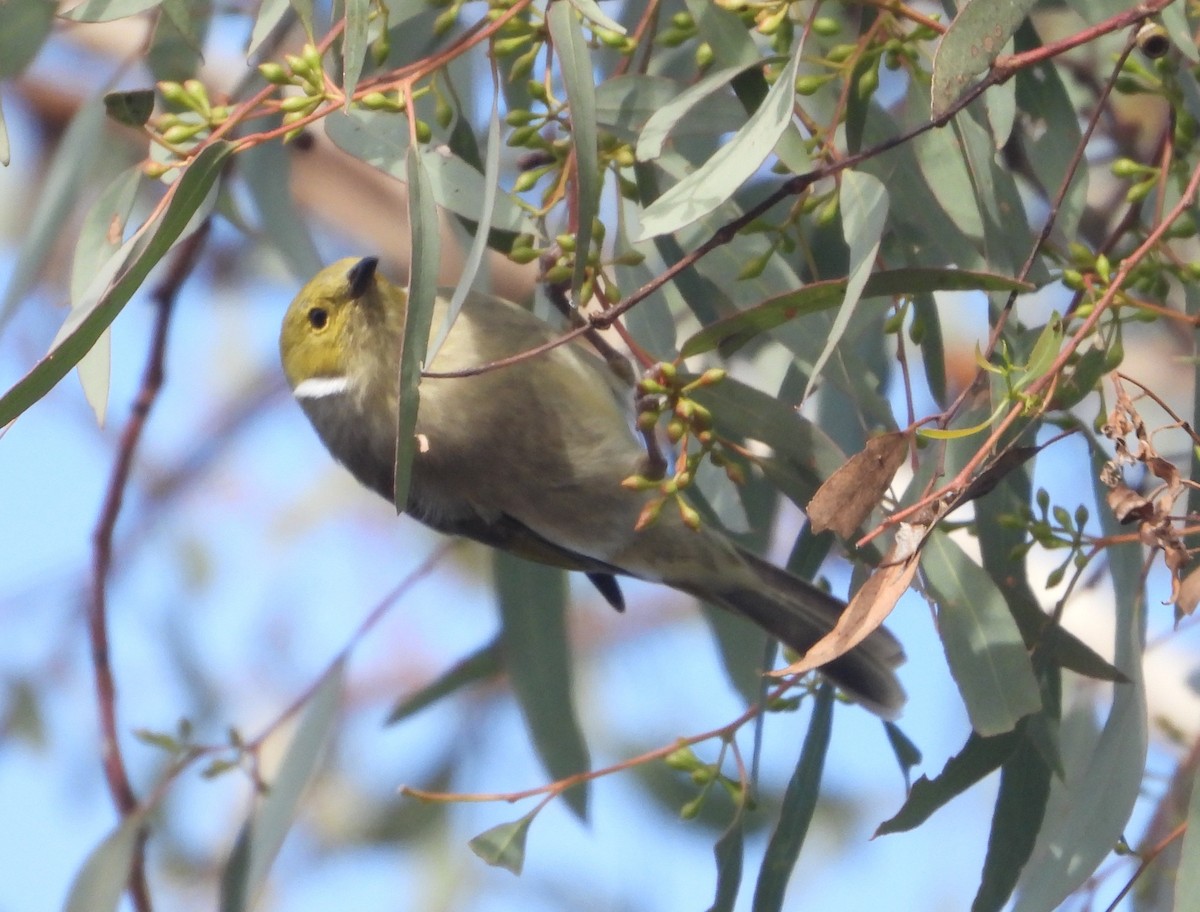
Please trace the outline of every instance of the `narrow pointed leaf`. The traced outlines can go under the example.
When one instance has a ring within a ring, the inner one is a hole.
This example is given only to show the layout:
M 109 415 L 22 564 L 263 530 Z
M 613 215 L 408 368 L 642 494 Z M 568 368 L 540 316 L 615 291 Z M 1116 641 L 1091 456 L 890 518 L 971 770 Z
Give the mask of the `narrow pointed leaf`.
M 243 826 L 222 878 L 220 912 L 242 912 L 253 907 L 265 884 L 270 869 L 291 827 L 304 792 L 318 770 L 326 746 L 336 723 L 344 682 L 344 659 L 339 659 L 327 672 L 310 699 L 269 789 Z
M 500 88 L 496 84 L 497 72 L 492 68 L 493 85 L 492 102 L 488 128 L 483 180 L 483 196 L 475 219 L 478 225 L 474 239 L 463 264 L 460 277 L 454 291 L 444 319 L 428 349 L 426 361 L 432 362 L 443 344 L 469 293 L 480 265 L 487 250 L 488 228 L 492 221 L 497 199 L 501 145 L 499 107 Z
M 972 732 L 961 751 L 948 760 L 940 773 L 932 779 L 922 776 L 915 782 L 900 810 L 876 829 L 875 837 L 915 829 L 951 800 L 999 768 L 1015 751 L 1021 739 L 1015 732 L 986 738 Z
M 419 404 L 419 385 L 429 339 L 433 310 L 437 294 L 437 282 L 440 263 L 440 229 L 432 189 L 419 151 L 410 148 L 407 156 L 408 204 L 411 238 L 411 263 L 399 372 L 400 395 L 397 428 L 394 503 L 399 513 L 407 508 L 412 466 L 418 444 L 415 431 Z
M 450 667 L 446 672 L 424 687 L 396 703 L 385 720 L 385 726 L 397 723 L 445 697 L 471 684 L 495 678 L 504 670 L 501 638 L 497 637 Z
M 1046 806 L 1053 772 L 1028 738 L 1022 737 L 1019 747 L 1005 762 L 1002 768 L 1000 789 L 996 801 L 980 885 L 971 908 L 973 912 L 1000 912 L 1011 896 L 1021 871 L 1033 851 L 1046 811 Z
M 985 72 L 996 59 L 1037 0 L 985 0 L 985 2 L 970 2 L 960 8 L 959 13 L 941 40 L 935 53 L 932 82 L 932 116 L 936 118 L 947 111 L 968 87 L 974 77 Z
M 551 3 L 546 20 L 559 62 L 570 108 L 572 145 L 575 153 L 577 198 L 575 210 L 577 243 L 572 284 L 572 293 L 577 293 L 584 281 L 589 253 L 592 245 L 593 221 L 598 211 L 601 185 L 596 118 L 595 85 L 590 52 L 574 7 L 560 0 Z
M 964 699 L 974 730 L 985 737 L 1011 731 L 1021 718 L 1042 708 L 1041 696 L 1027 649 L 1002 595 L 985 570 L 973 561 L 945 534 L 935 533 L 926 543 L 922 565 L 939 609 L 939 628 L 952 674 Z
M 74 878 L 64 906 L 64 912 L 115 912 L 126 887 L 145 820 L 141 814 L 135 814 L 125 819 L 94 848 Z
M 566 626 L 567 587 L 564 571 L 519 559 L 499 551 L 495 553 L 495 579 L 501 614 L 504 658 L 513 688 L 541 762 L 554 781 L 586 771 L 590 765 L 588 752 L 573 704 L 571 662 Z M 586 817 L 588 791 L 584 785 L 567 790 L 563 796 L 580 819 Z
M 343 39 L 343 87 L 346 97 L 346 111 L 349 109 L 364 64 L 367 51 L 369 26 L 370 0 L 344 0 L 345 8 L 345 29 Z
M 811 283 L 799 289 L 771 298 L 756 306 L 710 324 L 686 340 L 681 348 L 682 356 L 687 357 L 720 348 L 728 355 L 761 334 L 794 319 L 834 308 L 845 299 L 849 279 L 835 279 Z M 1031 285 L 1001 275 L 963 270 L 931 268 L 902 268 L 875 272 L 866 281 L 860 294 L 863 299 L 917 294 L 922 292 L 979 290 L 990 291 L 1032 291 Z
M 738 76 L 752 67 L 760 67 L 763 63 L 776 61 L 783 58 L 769 58 L 765 60 L 756 59 L 718 70 L 680 92 L 658 108 L 647 120 L 638 138 L 636 152 L 639 161 L 650 161 L 659 157 L 666 139 L 678 123 L 701 103 L 708 104 L 714 94 L 724 89 Z
M 218 143 L 207 148 L 194 160 L 180 179 L 166 211 L 158 221 L 145 227 L 131 240 L 132 258 L 102 294 L 98 294 L 92 301 L 72 312 L 50 351 L 28 374 L 0 398 L 0 427 L 5 426 L 48 392 L 88 351 L 144 281 L 150 271 L 193 223 L 193 217 L 209 197 L 231 148 L 228 144 Z
M 849 249 L 849 267 L 844 297 L 832 325 L 827 332 L 824 347 L 812 367 L 803 397 L 806 400 L 817 382 L 822 369 L 840 342 L 860 301 L 863 290 L 873 270 L 889 208 L 889 196 L 882 182 L 866 172 L 848 171 L 843 173 L 839 191 L 839 205 L 842 215 L 843 234 Z
M 82 104 L 59 143 L 45 178 L 40 195 L 26 227 L 17 262 L 0 308 L 0 328 L 11 317 L 19 303 L 32 287 L 61 233 L 64 224 L 73 211 L 90 175 L 103 128 L 104 108 L 97 98 Z
M 703 165 L 664 193 L 642 212 L 639 241 L 676 231 L 700 219 L 717 209 L 764 163 L 792 121 L 795 97 L 794 86 L 803 44 L 798 41 L 792 56 L 763 101 L 740 130 Z
M 756 886 L 753 902 L 753 912 L 779 912 L 782 908 L 787 886 L 815 814 L 825 762 L 831 738 L 835 687 L 824 681 L 817 693 L 809 726 L 799 760 L 785 791 L 778 822 L 768 844 Z
M 707 912 L 734 912 L 742 877 L 744 862 L 744 831 L 745 827 L 744 804 L 738 804 L 733 819 L 713 848 L 717 871 L 717 881 L 714 901 Z

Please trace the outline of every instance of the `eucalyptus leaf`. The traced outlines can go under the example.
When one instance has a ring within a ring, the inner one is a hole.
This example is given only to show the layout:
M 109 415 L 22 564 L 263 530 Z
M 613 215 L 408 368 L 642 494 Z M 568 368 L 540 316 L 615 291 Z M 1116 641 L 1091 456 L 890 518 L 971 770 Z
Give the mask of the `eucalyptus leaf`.
M 492 104 L 489 120 L 483 180 L 484 192 L 477 217 L 479 225 L 464 263 L 444 319 L 429 347 L 426 361 L 432 362 L 448 335 L 472 286 L 487 249 L 488 239 L 487 225 L 491 224 L 498 196 L 497 190 L 499 175 L 501 141 L 500 128 L 498 87 L 493 83 Z M 495 80 L 496 74 L 493 69 L 492 74 Z
M 394 501 L 397 513 L 407 509 L 413 460 L 417 451 L 416 425 L 419 406 L 419 386 L 429 340 L 433 313 L 438 291 L 438 272 L 440 264 L 440 229 L 433 193 L 422 158 L 416 149 L 410 148 L 407 157 L 409 219 L 411 234 L 410 276 L 405 305 L 404 326 L 399 368 L 399 401 L 396 443 Z
M 176 186 L 166 211 L 154 222 L 146 225 L 127 243 L 131 259 L 122 263 L 119 275 L 115 269 L 113 280 L 72 311 L 47 355 L 24 377 L 0 398 L 0 427 L 5 426 L 48 392 L 88 351 L 144 281 L 150 271 L 186 231 L 195 229 L 193 218 L 208 201 L 231 147 L 224 143 L 215 143 L 202 151 L 192 162 Z
M 575 7 L 578 12 L 591 23 L 602 28 L 624 35 L 626 31 L 625 27 L 605 14 L 595 0 L 570 0 L 571 5 Z
M 252 57 L 277 28 L 293 10 L 290 0 L 261 0 L 251 31 L 250 39 L 246 51 L 246 58 Z
M 350 113 L 334 112 L 325 119 L 325 129 L 331 140 L 346 152 L 386 173 L 401 180 L 408 180 L 406 162 L 409 145 L 407 122 L 402 118 L 390 113 L 355 110 Z M 419 151 L 434 197 L 439 205 L 473 221 L 478 221 L 481 200 L 487 191 L 483 175 L 445 147 L 434 149 L 422 146 Z M 517 232 L 531 230 L 529 219 L 508 194 L 499 194 L 496 200 L 491 227 Z
M 606 80 L 595 88 L 597 123 L 626 137 L 636 139 L 649 119 L 666 106 L 674 102 L 686 90 L 678 81 L 663 76 L 647 74 L 622 74 Z M 745 122 L 745 109 L 731 93 L 715 91 L 706 95 L 703 107 L 692 106 L 672 122 L 670 130 L 674 136 L 716 136 L 735 131 Z
M 787 786 L 776 826 L 768 843 L 754 893 L 752 912 L 781 912 L 789 879 L 798 859 L 816 810 L 825 761 L 831 739 L 835 688 L 826 680 L 817 691 L 809 726 L 797 765 Z
M 709 907 L 708 912 L 734 912 L 742 876 L 744 861 L 744 838 L 745 822 L 744 805 L 739 803 L 736 808 L 734 817 L 713 848 L 717 872 L 715 897 L 713 904 Z
M 105 110 L 109 118 L 120 124 L 137 128 L 143 126 L 152 114 L 155 102 L 154 91 L 147 89 L 107 93 L 104 97 Z
M 734 315 L 711 323 L 687 339 L 681 347 L 682 357 L 689 357 L 719 348 L 727 355 L 763 333 L 794 319 L 832 309 L 846 300 L 849 279 L 834 279 L 810 283 L 797 290 L 785 293 Z M 874 272 L 865 280 L 859 297 L 865 299 L 911 295 L 936 291 L 965 291 L 969 290 L 1032 291 L 1031 285 L 1001 275 L 963 270 L 914 267 Z
M 876 829 L 875 836 L 909 831 L 921 825 L 936 811 L 999 768 L 1011 757 L 1021 742 L 1021 737 L 1015 731 L 991 737 L 983 737 L 973 731 L 961 750 L 947 761 L 940 773 L 932 779 L 922 775 L 913 785 L 899 811 Z
M 6 120 L 4 115 L 2 101 L 2 96 L 0 96 L 0 165 L 7 167 L 11 162 L 11 152 L 10 143 Z
M 798 42 L 792 56 L 758 109 L 753 113 L 742 128 L 706 162 L 689 176 L 669 189 L 641 213 L 640 241 L 673 232 L 700 219 L 718 208 L 764 163 L 793 118 L 794 86 L 803 43 Z
M 325 674 L 312 694 L 265 796 L 259 802 L 241 829 L 222 878 L 220 912 L 244 912 L 254 907 L 265 885 L 269 871 L 291 827 L 304 792 L 315 776 L 337 720 L 344 684 L 345 659 L 338 659 Z
M 965 701 L 973 729 L 983 736 L 997 735 L 1012 730 L 1021 718 L 1042 707 L 1040 692 L 1024 642 L 1002 595 L 984 569 L 974 562 L 946 534 L 934 533 L 924 548 L 922 566 L 938 606 L 939 628 L 952 674 Z
M 1193 781 L 1190 800 L 1186 818 L 1187 830 L 1184 834 L 1174 890 L 1175 901 L 1174 908 L 1178 910 L 1186 909 L 1200 894 L 1200 787 Z
M 752 67 L 761 66 L 764 61 L 757 59 L 721 69 L 710 74 L 672 97 L 660 105 L 645 122 L 637 141 L 636 154 L 639 161 L 652 161 L 660 156 L 665 141 L 679 122 L 696 109 L 702 102 L 705 106 L 705 115 L 713 96 L 725 89 L 738 76 Z M 768 62 L 784 58 L 768 58 Z
M 56 13 L 57 4 L 43 0 L 7 0 L 0 4 L 0 79 L 11 79 L 21 74 L 38 54 L 51 31 Z
M 1076 752 L 1066 763 L 1066 775 L 1051 784 L 1051 798 L 1062 811 L 1040 841 L 1023 873 L 1014 912 L 1035 912 L 1056 907 L 1092 874 L 1121 838 L 1141 789 L 1148 745 L 1148 729 L 1145 686 L 1141 671 L 1145 637 L 1144 595 L 1141 589 L 1141 553 L 1139 547 L 1117 547 L 1109 550 L 1117 613 L 1114 665 L 1127 671 L 1128 682 L 1116 685 L 1107 718 L 1092 750 Z M 1117 536 L 1120 529 L 1108 509 L 1098 512 L 1104 535 Z M 1101 503 L 1106 490 L 1099 484 L 1101 456 L 1094 460 L 1092 479 Z
M 57 15 L 69 20 L 81 22 L 105 22 L 136 15 L 161 6 L 164 0 L 83 0 L 85 1 L 69 9 L 62 11 Z
M 1034 745 L 1023 737 L 1015 752 L 1007 758 L 1002 768 L 999 792 L 996 801 L 980 885 L 972 905 L 972 912 L 1000 912 L 1011 896 L 1019 875 L 1034 849 L 1036 839 L 1046 814 L 1052 771 Z
M 343 34 L 343 82 L 342 87 L 346 97 L 346 110 L 349 111 L 367 53 L 371 0 L 343 0 L 345 9 L 345 26 Z
M 127 884 L 145 823 L 143 814 L 133 814 L 125 819 L 95 847 L 73 879 L 64 907 L 64 912 L 116 912 Z
M 965 91 L 974 77 L 986 71 L 998 56 L 1035 4 L 1036 0 L 974 0 L 962 6 L 935 51 L 932 81 L 932 116 L 936 118 L 944 114 Z
M 558 780 L 589 770 L 590 760 L 572 701 L 571 660 L 565 620 L 567 589 L 564 570 L 532 563 L 497 550 L 494 554 L 495 584 L 501 612 L 504 661 L 516 696 L 538 754 L 549 775 Z M 566 790 L 563 796 L 580 819 L 586 819 L 588 793 L 585 785 Z
M 584 38 L 578 17 L 573 6 L 565 2 L 550 3 L 546 20 L 558 60 L 570 108 L 571 139 L 575 155 L 575 175 L 576 203 L 574 214 L 576 243 L 575 262 L 572 280 L 572 292 L 577 295 L 584 281 L 592 245 L 593 223 L 598 211 L 602 184 L 600 175 L 594 77 L 590 51 Z
M 518 875 L 522 872 L 525 856 L 525 844 L 529 828 L 536 814 L 536 810 L 516 820 L 495 826 L 472 838 L 469 843 L 471 850 L 488 864 L 506 869 Z
M 500 637 L 496 637 L 452 666 L 444 673 L 427 685 L 397 702 L 390 711 L 384 725 L 393 725 L 417 713 L 421 710 L 471 684 L 495 678 L 503 671 L 503 644 Z
M 889 196 L 882 182 L 866 172 L 847 171 L 842 174 L 839 193 L 839 208 L 842 214 L 843 233 L 850 251 L 849 269 L 844 297 L 832 326 L 826 335 L 823 349 L 810 370 L 809 379 L 802 399 L 807 399 L 823 368 L 842 338 L 874 268 L 882 234 L 887 219 Z
M 47 171 L 39 198 L 26 227 L 15 267 L 0 308 L 0 328 L 10 319 L 19 303 L 32 287 L 47 260 L 93 171 L 104 125 L 104 108 L 98 99 L 82 103 L 61 141 Z

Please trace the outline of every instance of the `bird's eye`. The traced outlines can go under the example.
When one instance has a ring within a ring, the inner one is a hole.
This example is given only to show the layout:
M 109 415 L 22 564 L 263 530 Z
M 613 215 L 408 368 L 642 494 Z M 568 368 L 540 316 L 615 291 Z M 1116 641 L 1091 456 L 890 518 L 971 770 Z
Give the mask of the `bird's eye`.
M 328 314 L 327 310 L 321 307 L 311 307 L 306 314 L 311 327 L 316 330 L 321 330 L 325 328 L 328 323 Z

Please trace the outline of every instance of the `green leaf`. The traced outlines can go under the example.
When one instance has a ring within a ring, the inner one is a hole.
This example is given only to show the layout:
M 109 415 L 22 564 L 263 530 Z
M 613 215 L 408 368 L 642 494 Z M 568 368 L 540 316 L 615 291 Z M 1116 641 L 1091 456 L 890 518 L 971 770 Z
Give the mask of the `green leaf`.
M 639 241 L 679 230 L 714 211 L 757 171 L 766 160 L 793 119 L 794 86 L 803 44 L 797 40 L 793 55 L 762 103 L 737 133 L 697 170 L 665 192 L 642 212 Z
M 64 912 L 115 912 L 126 887 L 145 821 L 141 814 L 135 814 L 126 818 L 93 849 L 73 880 L 64 908 Z
M 935 533 L 926 544 L 921 564 L 938 607 L 939 628 L 952 674 L 963 696 L 974 730 L 983 736 L 996 735 L 1012 730 L 1021 718 L 1042 708 L 1040 692 L 1024 642 L 1001 593 L 985 570 L 973 561 L 945 534 Z
M 0 309 L 0 328 L 10 319 L 18 305 L 32 287 L 63 231 L 63 227 L 73 212 L 93 170 L 103 129 L 104 109 L 98 101 L 89 101 L 81 105 L 62 139 L 48 168 L 37 204 L 28 222 L 15 268 Z
M 300 19 L 310 43 L 314 41 L 315 34 L 314 27 L 314 4 L 313 0 L 290 0 L 290 4 L 296 12 Z
M 589 770 L 590 760 L 572 701 L 571 660 L 566 628 L 567 590 L 565 572 L 496 551 L 493 564 L 502 624 L 504 661 L 516 696 L 539 757 L 550 776 L 557 780 Z M 586 818 L 588 793 L 585 785 L 568 790 L 563 796 L 580 819 Z
M 721 347 L 726 356 L 757 336 L 794 319 L 834 308 L 845 300 L 849 279 L 835 279 L 811 283 L 801 288 L 767 300 L 758 305 L 706 326 L 682 343 L 681 352 L 685 358 Z M 1001 275 L 953 269 L 921 268 L 904 268 L 876 272 L 867 277 L 860 296 L 865 299 L 941 291 L 994 290 L 1033 290 L 1031 285 Z
M 1011 896 L 1021 870 L 1030 857 L 1045 816 L 1052 772 L 1034 745 L 1023 736 L 1015 752 L 1007 758 L 1002 768 L 1000 787 L 995 806 L 980 886 L 972 905 L 972 912 L 999 912 Z
M 399 701 L 395 704 L 385 720 L 385 726 L 400 722 L 441 699 L 471 684 L 496 678 L 503 670 L 502 645 L 501 638 L 497 637 L 462 659 L 429 684 Z
M 325 120 L 326 133 L 334 143 L 348 153 L 400 180 L 408 180 L 407 158 L 409 139 L 405 120 L 389 113 L 355 110 L 350 113 L 333 112 Z M 419 146 L 419 152 L 437 204 L 473 221 L 479 221 L 480 200 L 488 193 L 485 180 L 479 171 L 446 149 L 436 150 Z M 498 195 L 491 227 L 516 232 L 533 230 L 528 218 L 508 194 Z
M 620 133 L 623 138 L 637 138 L 649 119 L 665 106 L 674 102 L 684 89 L 674 80 L 663 76 L 643 74 L 624 74 L 608 79 L 595 88 L 597 123 Z M 737 130 L 745 121 L 745 110 L 731 93 L 709 93 L 702 108 L 691 107 L 671 124 L 671 133 L 677 137 L 685 135 L 698 135 L 714 137 Z
M 817 806 L 824 765 L 831 738 L 834 698 L 834 687 L 827 680 L 821 684 L 815 699 L 812 716 L 798 763 L 785 791 L 778 821 L 767 847 L 754 894 L 753 912 L 779 912 L 782 908 L 787 885 L 804 843 Z
M 623 35 L 627 33 L 623 25 L 605 14 L 594 0 L 570 0 L 571 5 L 585 18 L 595 25 Z
M 153 111 L 155 100 L 153 90 L 131 90 L 130 91 L 110 92 L 104 95 L 103 99 L 107 116 L 114 121 L 123 125 L 137 128 L 143 126 L 148 120 Z
M 81 22 L 105 22 L 136 15 L 161 6 L 164 0 L 84 0 L 84 2 L 58 14 L 61 18 Z
M 1052 782 L 1050 800 L 1059 813 L 1050 813 L 1034 854 L 1023 873 L 1014 912 L 1031 912 L 1055 908 L 1091 875 L 1120 839 L 1141 789 L 1148 743 L 1147 712 L 1142 668 L 1145 599 L 1141 587 L 1141 550 L 1136 545 L 1109 549 L 1117 616 L 1114 664 L 1127 672 L 1129 683 L 1114 686 L 1112 704 L 1098 739 L 1085 750 L 1072 751 L 1064 734 L 1065 776 Z M 1116 536 L 1120 529 L 1108 509 L 1097 512 L 1106 536 Z M 1098 481 L 1103 458 L 1095 458 L 1091 480 L 1101 503 L 1106 490 Z
M 37 55 L 51 31 L 56 13 L 57 4 L 43 0 L 7 0 L 0 4 L 0 79 L 11 79 L 21 74 Z
M 745 826 L 744 803 L 738 803 L 733 819 L 714 846 L 714 857 L 717 869 L 716 889 L 714 901 L 707 912 L 733 912 L 741 882 L 744 859 L 744 832 Z
M 1195 897 L 1200 896 L 1200 787 L 1193 781 L 1186 821 L 1187 830 L 1183 838 L 1176 878 L 1174 895 L 1175 899 L 1174 908 L 1178 910 L 1188 909 L 1188 904 L 1195 901 Z
M 293 8 L 289 0 L 262 0 L 259 7 L 252 29 L 249 43 L 246 52 L 247 60 L 255 55 L 262 45 L 281 24 Z
M 885 721 L 884 727 L 887 738 L 903 774 L 906 784 L 910 782 L 910 775 L 913 768 L 922 762 L 922 753 L 913 741 L 893 722 Z
M 69 297 L 73 307 L 82 304 L 87 290 L 103 267 L 123 244 L 126 225 L 136 199 L 142 176 L 140 168 L 135 166 L 124 171 L 111 181 L 90 208 L 81 225 L 72 263 Z
M 900 810 L 876 829 L 875 836 L 909 831 L 921 825 L 937 810 L 999 768 L 1016 750 L 1022 738 L 1015 732 L 985 738 L 972 731 L 963 748 L 946 762 L 941 773 L 933 779 L 923 776 L 915 782 Z
M 714 386 L 694 391 L 693 398 L 712 412 L 716 433 L 738 440 L 755 439 L 771 447 L 771 454 L 755 460 L 769 480 L 797 505 L 806 505 L 824 479 L 845 462 L 846 456 L 818 426 L 801 416 L 787 402 L 727 377 Z
M 2 96 L 0 96 L 0 165 L 7 167 L 11 162 L 11 152 L 10 143 L 6 120 L 4 116 L 2 104 Z
M 766 60 L 755 59 L 718 70 L 663 102 L 647 119 L 637 140 L 636 153 L 638 161 L 651 161 L 659 157 L 666 139 L 682 119 L 694 111 L 702 101 L 705 105 L 705 114 L 714 94 L 725 88 L 738 76 L 752 67 L 760 67 L 763 63 L 776 61 L 784 58 L 773 57 Z
M 343 35 L 343 90 L 346 96 L 346 111 L 350 109 L 352 98 L 364 64 L 367 51 L 371 0 L 344 0 L 345 12 L 345 29 Z
M 243 151 L 238 158 L 238 171 L 248 189 L 251 203 L 257 211 L 259 226 L 266 238 L 280 254 L 295 278 L 305 281 L 321 268 L 322 260 L 306 221 L 299 211 L 290 188 L 291 162 L 288 148 L 279 143 L 265 143 Z
M 269 789 L 241 828 L 222 878 L 220 912 L 242 912 L 253 907 L 264 886 L 270 869 L 291 827 L 304 792 L 316 773 L 336 722 L 343 692 L 345 660 L 340 657 L 324 675 L 311 697 Z
M 525 858 L 525 846 L 528 830 L 539 808 L 516 820 L 493 827 L 471 839 L 468 844 L 472 851 L 490 865 L 504 868 L 520 876 Z
M 812 391 L 822 369 L 843 337 L 875 265 L 883 229 L 887 220 L 889 198 L 886 189 L 880 180 L 865 172 L 848 171 L 843 173 L 839 193 L 839 207 L 842 213 L 843 234 L 850 251 L 849 267 L 844 298 L 832 326 L 826 335 L 824 347 L 810 370 L 808 382 L 802 399 L 807 399 Z
M 935 53 L 932 80 L 932 116 L 936 118 L 947 112 L 968 87 L 973 77 L 985 72 L 998 56 L 1037 0 L 987 0 L 987 2 L 968 2 L 960 11 L 941 40 Z
M 577 200 L 574 213 L 576 222 L 576 250 L 572 286 L 573 295 L 578 292 L 585 278 L 588 257 L 592 244 L 593 222 L 598 211 L 602 180 L 600 171 L 597 133 L 594 75 L 590 52 L 573 6 L 565 2 L 552 2 L 545 17 L 559 62 L 570 108 L 571 137 L 575 155 Z
M 194 229 L 193 217 L 208 200 L 232 146 L 225 143 L 215 143 L 204 150 L 195 158 L 179 181 L 165 212 L 153 223 L 145 225 L 122 249 L 130 251 L 130 260 L 115 265 L 112 272 L 121 274 L 106 283 L 70 314 L 47 355 L 23 378 L 0 398 L 0 428 L 8 424 L 48 392 L 88 351 L 144 281 L 150 271 L 188 229 Z
M 399 371 L 400 394 L 397 425 L 394 501 L 397 511 L 402 512 L 407 508 L 412 466 L 418 444 L 415 430 L 419 406 L 419 386 L 429 340 L 433 311 L 437 296 L 440 261 L 440 229 L 433 193 L 423 161 L 417 150 L 410 147 L 407 159 L 409 225 L 411 232 L 411 265 L 407 295 Z
M 498 195 L 498 189 L 501 142 L 499 110 L 500 93 L 496 84 L 497 72 L 492 68 L 493 83 L 492 104 L 489 120 L 483 180 L 484 193 L 476 217 L 478 226 L 442 324 L 429 347 L 426 361 L 432 362 L 448 335 L 471 288 L 488 246 L 488 226 L 492 220 Z

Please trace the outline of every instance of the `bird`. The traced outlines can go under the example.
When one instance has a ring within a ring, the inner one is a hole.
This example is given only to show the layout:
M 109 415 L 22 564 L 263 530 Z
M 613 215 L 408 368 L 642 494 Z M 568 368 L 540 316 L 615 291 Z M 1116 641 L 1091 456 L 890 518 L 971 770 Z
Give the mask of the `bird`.
M 420 382 L 415 454 L 405 512 L 441 533 L 471 539 L 533 561 L 586 574 L 610 603 L 623 609 L 619 576 L 663 584 L 746 618 L 801 655 L 830 631 L 844 608 L 842 600 L 750 552 L 707 524 L 695 530 L 674 510 L 662 510 L 654 521 L 639 527 L 638 519 L 656 492 L 622 486 L 621 482 L 646 467 L 646 450 L 633 425 L 633 391 L 585 341 L 571 341 L 508 365 L 467 376 L 436 376 L 499 361 L 555 339 L 561 334 L 549 323 L 503 298 L 471 291 Z M 377 257 L 350 257 L 322 268 L 299 292 L 286 310 L 280 333 L 280 361 L 294 396 L 328 451 L 364 486 L 391 501 L 394 494 L 399 391 L 399 357 L 408 292 L 380 274 Z M 901 643 L 881 627 L 850 651 L 820 669 L 849 698 L 887 720 L 897 716 L 907 698 L 895 670 L 905 659 Z M 432 316 L 433 333 L 442 325 L 449 306 L 449 292 L 440 292 Z

